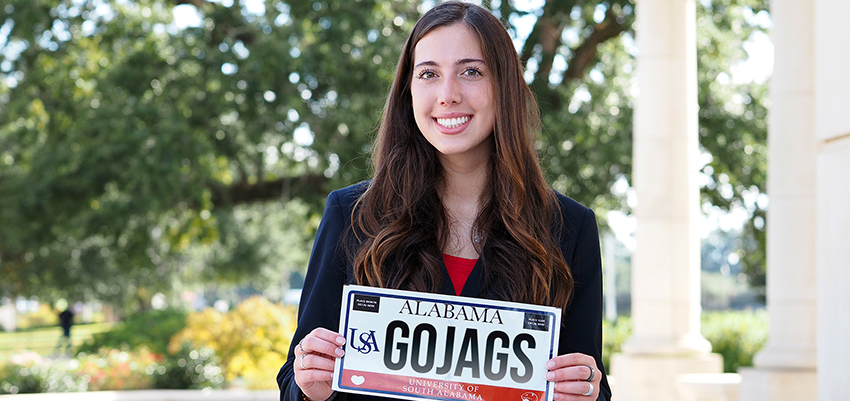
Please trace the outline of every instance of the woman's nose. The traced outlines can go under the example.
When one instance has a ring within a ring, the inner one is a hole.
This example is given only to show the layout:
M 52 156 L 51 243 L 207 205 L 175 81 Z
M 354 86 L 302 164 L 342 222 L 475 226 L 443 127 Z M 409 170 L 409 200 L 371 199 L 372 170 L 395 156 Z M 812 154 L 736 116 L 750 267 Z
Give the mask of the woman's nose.
M 441 105 L 448 105 L 460 103 L 462 99 L 460 84 L 456 79 L 452 77 L 448 77 L 441 83 L 440 90 L 440 96 L 439 100 Z

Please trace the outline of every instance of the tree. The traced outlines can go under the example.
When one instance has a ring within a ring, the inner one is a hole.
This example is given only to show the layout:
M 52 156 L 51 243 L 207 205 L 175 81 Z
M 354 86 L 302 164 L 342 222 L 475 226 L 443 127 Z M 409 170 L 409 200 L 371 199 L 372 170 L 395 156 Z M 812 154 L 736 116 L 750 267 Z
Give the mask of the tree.
M 724 0 L 698 4 L 698 64 L 700 145 L 703 153 L 709 156 L 702 172 L 706 178 L 702 191 L 703 208 L 716 207 L 726 211 L 743 207 L 749 215 L 740 238 L 735 241 L 734 249 L 742 261 L 742 269 L 749 279 L 749 283 L 764 302 L 765 271 L 765 241 L 767 150 L 767 82 L 735 83 L 730 75 L 733 67 L 747 58 L 744 44 L 754 33 L 766 30 L 754 17 L 759 13 L 767 14 L 767 2 L 754 0 Z
M 14 1 L 3 7 L 3 27 L 8 31 L 2 68 L 11 85 L 3 90 L 0 139 L 4 145 L 2 179 L 2 260 L 4 293 L 54 290 L 88 297 L 115 298 L 134 290 L 143 298 L 171 285 L 170 277 L 180 275 L 189 245 L 206 245 L 231 260 L 217 260 L 208 276 L 230 278 L 253 275 L 261 265 L 254 250 L 260 243 L 246 241 L 234 213 L 240 204 L 296 199 L 317 207 L 329 187 L 365 176 L 364 147 L 383 99 L 374 93 L 383 93 L 391 68 L 380 60 L 402 40 L 389 33 L 403 29 L 392 20 L 404 12 L 370 2 L 337 4 L 323 9 L 320 3 L 275 3 L 263 13 L 245 13 L 239 3 L 229 6 L 211 2 L 192 2 L 204 18 L 202 26 L 177 29 L 173 24 L 171 9 L 186 2 L 147 1 L 101 5 L 99 1 Z M 231 252 L 219 252 L 235 237 Z M 331 17 L 341 22 L 328 26 Z
M 142 0 L 135 2 L 88 0 L 9 0 L 0 13 L 0 91 L 0 292 L 10 295 L 40 291 L 68 297 L 143 301 L 155 292 L 169 290 L 175 278 L 239 281 L 247 277 L 265 277 L 303 265 L 304 251 L 290 265 L 282 266 L 281 253 L 271 252 L 263 213 L 307 216 L 283 218 L 290 247 L 306 249 L 312 233 L 301 228 L 309 221 L 316 222 L 326 192 L 368 177 L 369 142 L 379 117 L 404 38 L 424 7 L 414 0 L 306 1 L 270 1 Z M 631 96 L 633 60 L 633 4 L 629 1 L 545 1 L 539 10 L 518 9 L 512 1 L 486 1 L 517 39 L 529 82 L 539 99 L 544 127 L 539 147 L 546 173 L 555 188 L 598 210 L 627 209 L 625 193 L 631 169 Z M 713 156 L 705 171 L 716 185 L 705 184 L 704 200 L 727 209 L 763 190 L 763 90 L 750 86 L 712 88 L 715 76 L 746 56 L 736 49 L 755 27 L 743 20 L 741 12 L 765 8 L 754 0 L 698 1 L 701 33 L 708 32 L 711 40 L 700 42 L 701 135 L 704 151 Z M 174 20 L 174 9 L 198 13 L 200 26 L 185 26 Z M 724 107 L 743 92 L 750 101 L 737 107 Z M 744 157 L 734 148 L 737 143 L 754 149 Z M 518 37 L 530 22 L 528 38 Z
M 527 71 L 534 72 L 529 82 L 538 97 L 544 121 L 545 134 L 540 147 L 546 169 L 555 188 L 604 214 L 608 210 L 628 210 L 623 184 L 630 182 L 631 167 L 632 75 L 634 68 L 634 10 L 632 1 L 546 1 L 521 52 Z M 735 247 L 751 285 L 760 291 L 764 285 L 764 236 L 766 165 L 766 82 L 733 82 L 731 70 L 748 57 L 743 45 L 754 33 L 766 30 L 755 15 L 767 14 L 767 2 L 755 0 L 697 0 L 697 16 L 700 149 L 707 162 L 702 168 L 703 181 L 701 193 L 704 210 L 715 207 L 728 212 L 736 208 L 746 209 L 749 214 L 742 239 L 735 242 Z

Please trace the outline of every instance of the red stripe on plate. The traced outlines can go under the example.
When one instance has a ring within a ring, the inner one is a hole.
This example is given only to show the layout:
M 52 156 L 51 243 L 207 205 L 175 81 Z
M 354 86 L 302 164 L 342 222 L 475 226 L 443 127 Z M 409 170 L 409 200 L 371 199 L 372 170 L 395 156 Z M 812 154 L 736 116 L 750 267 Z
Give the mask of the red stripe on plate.
M 343 370 L 340 387 L 355 390 L 397 394 L 426 399 L 458 400 L 501 401 L 543 401 L 547 400 L 545 392 L 523 389 L 449 381 L 434 379 L 425 379 L 406 376 L 383 374 L 363 371 L 349 370 Z

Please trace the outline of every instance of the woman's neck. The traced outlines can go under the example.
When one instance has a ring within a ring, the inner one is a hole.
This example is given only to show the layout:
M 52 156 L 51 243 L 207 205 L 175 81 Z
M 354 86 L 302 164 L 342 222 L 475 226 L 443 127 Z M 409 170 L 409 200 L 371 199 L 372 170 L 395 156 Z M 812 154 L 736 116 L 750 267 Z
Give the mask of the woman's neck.
M 473 163 L 459 163 L 444 157 L 442 164 L 444 175 L 444 185 L 440 192 L 441 199 L 445 207 L 447 208 L 459 218 L 472 222 L 478 214 L 489 178 L 489 166 L 486 160 Z
M 447 211 L 448 224 L 448 242 L 442 245 L 442 252 L 450 255 L 470 259 L 477 259 L 480 243 L 486 235 L 481 228 L 474 225 L 481 208 L 489 178 L 489 166 L 487 162 L 471 163 L 454 163 L 443 159 L 444 184 L 440 191 L 440 197 L 444 207 Z

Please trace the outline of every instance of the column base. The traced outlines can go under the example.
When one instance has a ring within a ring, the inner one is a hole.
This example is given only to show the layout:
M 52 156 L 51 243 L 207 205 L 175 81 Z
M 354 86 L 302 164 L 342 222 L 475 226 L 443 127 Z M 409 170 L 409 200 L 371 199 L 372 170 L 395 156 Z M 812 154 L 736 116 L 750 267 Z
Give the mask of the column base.
M 794 369 L 742 368 L 738 370 L 742 377 L 740 401 L 818 401 L 817 369 Z
M 722 355 L 706 353 L 704 354 L 668 354 L 664 355 L 650 354 L 616 354 L 611 357 L 611 374 L 617 378 L 617 392 L 613 395 L 618 401 L 680 401 L 688 399 L 679 383 L 679 375 L 686 374 L 717 374 L 722 372 L 723 368 Z
M 769 340 L 765 347 L 753 357 L 753 364 L 763 370 L 784 370 L 788 368 L 797 369 L 815 369 L 817 365 L 817 349 L 815 345 L 815 339 L 812 335 L 807 341 L 800 340 L 797 344 L 792 343 L 778 344 Z M 809 314 L 812 326 L 817 324 L 814 314 Z M 799 322 L 803 319 L 777 319 L 774 321 L 795 321 Z M 791 330 L 796 329 L 795 327 L 786 327 L 785 330 Z M 816 306 L 812 305 L 810 310 L 816 310 Z
M 679 381 L 683 391 L 688 395 L 687 401 L 739 401 L 741 376 L 735 373 L 724 373 L 720 374 L 684 374 L 679 376 Z

